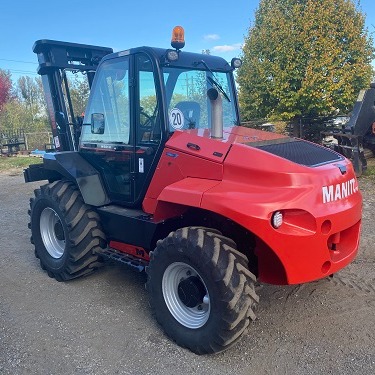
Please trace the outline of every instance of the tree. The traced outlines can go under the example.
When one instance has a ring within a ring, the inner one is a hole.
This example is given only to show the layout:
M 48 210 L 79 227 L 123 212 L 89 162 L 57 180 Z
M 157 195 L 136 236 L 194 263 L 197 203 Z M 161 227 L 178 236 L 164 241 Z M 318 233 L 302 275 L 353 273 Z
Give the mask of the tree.
M 45 102 L 40 78 L 33 79 L 27 76 L 20 77 L 14 87 L 10 78 L 10 74 L 5 75 L 10 79 L 7 81 L 8 93 L 6 102 L 2 105 L 0 113 L 0 131 L 11 132 L 22 129 L 28 132 L 37 132 L 49 130 Z
M 8 102 L 3 106 L 3 110 L 1 111 L 0 116 L 1 131 L 6 133 L 15 131 L 20 129 L 29 130 L 27 125 L 28 125 L 30 119 L 28 115 L 27 111 L 23 103 L 16 98 Z
M 76 74 L 72 77 L 69 76 L 70 92 L 72 103 L 73 108 L 75 116 L 81 116 L 85 111 L 90 91 L 89 84 L 88 86 L 88 81 L 85 76 L 83 77 L 80 75 Z
M 46 108 L 44 94 L 42 85 L 42 81 L 40 77 L 35 78 L 34 80 L 28 76 L 23 76 L 18 79 L 17 84 L 17 92 L 19 99 L 24 101 L 29 108 L 34 106 L 41 110 L 45 110 Z
M 264 118 L 289 120 L 306 117 L 329 115 L 339 111 L 344 113 L 351 109 L 359 90 L 369 85 L 372 73 L 371 61 L 374 55 L 373 41 L 364 23 L 365 17 L 359 9 L 359 2 L 355 3 L 351 0 L 261 0 L 255 15 L 255 23 L 250 29 L 243 48 L 243 65 L 238 73 L 239 99 L 243 118 L 247 120 L 254 118 Z
M 3 110 L 2 109 L 7 102 L 11 99 L 12 95 L 12 85 L 11 76 L 10 72 L 0 69 L 0 110 Z
M 23 76 L 18 79 L 16 87 L 18 100 L 24 109 L 23 117 L 25 118 L 25 122 L 22 126 L 22 128 L 31 131 L 45 130 L 46 118 L 47 120 L 46 108 L 41 81 L 40 77 L 33 79 L 28 76 Z

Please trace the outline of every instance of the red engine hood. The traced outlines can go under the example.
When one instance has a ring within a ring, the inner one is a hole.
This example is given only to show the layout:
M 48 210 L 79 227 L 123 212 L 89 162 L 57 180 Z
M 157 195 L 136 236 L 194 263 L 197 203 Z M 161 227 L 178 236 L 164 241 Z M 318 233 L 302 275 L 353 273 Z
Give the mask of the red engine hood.
M 236 149 L 240 147 L 242 157 L 247 163 L 256 164 L 262 162 L 261 168 L 267 169 L 271 172 L 285 168 L 292 173 L 298 171 L 298 165 L 302 166 L 315 167 L 330 163 L 343 162 L 344 158 L 337 153 L 331 150 L 313 143 L 278 134 L 244 127 L 237 126 L 229 128 L 224 128 L 223 139 L 213 139 L 209 129 L 195 129 L 184 131 L 176 131 L 167 143 L 166 147 L 205 159 L 219 163 L 223 163 L 232 147 Z M 264 165 L 265 161 L 268 165 Z
M 260 142 L 271 142 L 285 139 L 289 139 L 289 137 L 274 133 L 248 128 L 237 126 L 224 129 L 223 139 L 215 139 L 211 138 L 211 133 L 210 129 L 194 129 L 182 131 L 176 131 L 167 143 L 166 146 L 170 148 L 202 157 L 206 159 L 218 162 L 222 162 L 225 158 L 229 150 L 233 144 L 244 144 L 251 145 L 252 143 L 256 144 Z
M 167 143 L 168 149 L 182 153 L 187 158 L 184 162 L 182 154 L 175 162 L 181 171 L 179 179 L 186 178 L 192 178 L 212 180 L 235 183 L 240 190 L 250 191 L 260 193 L 270 190 L 270 203 L 274 202 L 276 192 L 275 188 L 279 187 L 278 194 L 288 194 L 293 190 L 295 195 L 292 200 L 289 196 L 288 201 L 295 201 L 299 195 L 301 200 L 300 205 L 304 205 L 308 202 L 314 205 L 322 203 L 322 196 L 324 192 L 330 200 L 332 191 L 326 189 L 335 189 L 337 184 L 344 184 L 344 190 L 348 181 L 355 183 L 355 177 L 350 162 L 338 153 L 313 143 L 282 135 L 243 127 L 225 128 L 224 138 L 219 140 L 210 138 L 210 129 L 197 129 L 181 132 L 176 132 Z M 308 196 L 313 190 L 317 190 L 313 195 Z M 190 155 L 197 157 L 191 160 Z M 190 164 L 196 167 L 189 168 Z M 326 190 L 322 192 L 324 186 Z

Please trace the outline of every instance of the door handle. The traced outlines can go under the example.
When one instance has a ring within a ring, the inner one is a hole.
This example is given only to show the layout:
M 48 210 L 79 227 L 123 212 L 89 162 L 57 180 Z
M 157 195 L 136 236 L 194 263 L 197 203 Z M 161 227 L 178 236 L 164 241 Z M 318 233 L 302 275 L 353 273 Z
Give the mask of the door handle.
M 187 143 L 187 147 L 196 151 L 199 151 L 200 150 L 200 146 L 196 144 L 192 143 Z

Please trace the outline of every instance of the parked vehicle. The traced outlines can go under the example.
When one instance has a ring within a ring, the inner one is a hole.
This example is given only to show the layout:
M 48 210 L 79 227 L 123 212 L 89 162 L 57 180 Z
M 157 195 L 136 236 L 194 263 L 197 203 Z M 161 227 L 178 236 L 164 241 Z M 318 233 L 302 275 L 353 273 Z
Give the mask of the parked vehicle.
M 329 276 L 348 265 L 356 256 L 360 233 L 362 198 L 351 162 L 336 152 L 316 144 L 274 133 L 241 127 L 233 71 L 242 64 L 235 58 L 230 64 L 220 57 L 184 52 L 183 30 L 178 26 L 173 32 L 172 49 L 141 47 L 114 53 L 108 48 L 45 40 L 36 41 L 33 52 L 37 52 L 50 115 L 56 153 L 45 153 L 42 164 L 30 166 L 25 172 L 25 182 L 47 180 L 35 193 L 30 205 L 30 227 L 36 256 L 50 277 L 63 281 L 90 274 L 107 258 L 147 271 L 150 303 L 157 320 L 168 335 L 180 345 L 200 354 L 225 350 L 238 340 L 255 317 L 255 308 L 259 300 L 254 284 L 261 282 L 281 285 L 303 283 Z M 65 74 L 66 70 L 86 72 L 89 79 L 91 92 L 83 121 L 79 122 L 72 108 Z
M 335 129 L 328 131 L 321 132 L 322 138 L 322 144 L 340 153 L 352 161 L 357 176 L 361 175 L 367 168 L 367 162 L 366 157 L 372 156 L 375 152 L 375 83 L 372 83 L 368 89 L 360 91 L 358 98 L 355 104 L 349 121 L 344 123 L 341 128 Z

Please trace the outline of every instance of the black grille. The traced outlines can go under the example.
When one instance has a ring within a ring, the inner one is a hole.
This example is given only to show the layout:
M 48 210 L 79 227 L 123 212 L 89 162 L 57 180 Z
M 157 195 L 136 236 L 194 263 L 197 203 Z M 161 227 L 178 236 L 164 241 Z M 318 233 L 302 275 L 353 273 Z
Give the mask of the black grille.
M 258 148 L 296 163 L 307 166 L 312 167 L 343 160 L 343 157 L 327 148 L 300 140 L 290 140 L 287 142 L 255 146 Z

